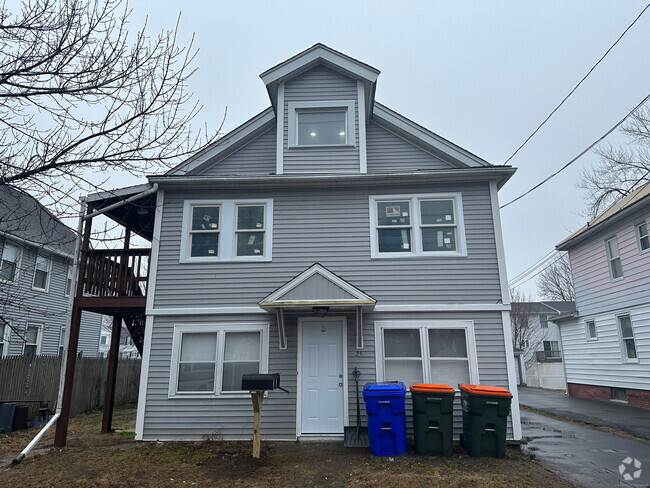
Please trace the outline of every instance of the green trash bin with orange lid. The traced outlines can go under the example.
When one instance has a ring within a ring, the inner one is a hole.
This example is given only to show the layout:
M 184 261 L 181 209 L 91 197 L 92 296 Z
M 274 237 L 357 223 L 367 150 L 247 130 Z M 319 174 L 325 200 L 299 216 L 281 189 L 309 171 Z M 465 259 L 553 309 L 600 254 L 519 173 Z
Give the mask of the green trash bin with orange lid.
M 462 447 L 473 457 L 488 456 L 488 457 L 505 458 L 507 425 L 507 418 L 510 412 L 512 396 L 511 392 L 502 387 L 487 385 L 460 384 L 462 410 L 463 414 L 463 433 L 460 439 Z
M 441 384 L 411 383 L 410 388 L 412 397 L 415 453 L 419 455 L 436 455 L 451 456 L 453 452 L 453 404 L 455 392 L 453 386 Z

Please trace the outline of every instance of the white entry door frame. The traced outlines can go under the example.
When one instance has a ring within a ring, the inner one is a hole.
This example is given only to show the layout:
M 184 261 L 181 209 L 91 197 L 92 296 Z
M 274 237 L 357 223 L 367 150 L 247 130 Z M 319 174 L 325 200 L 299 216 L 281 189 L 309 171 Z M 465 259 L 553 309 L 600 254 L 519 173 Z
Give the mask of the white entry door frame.
M 341 354 L 342 358 L 341 371 L 342 377 L 339 381 L 343 383 L 342 388 L 342 402 L 341 409 L 344 427 L 349 425 L 348 393 L 347 328 L 347 319 L 343 316 L 328 316 L 324 317 L 298 317 L 297 371 L 298 369 L 297 383 L 296 425 L 296 437 L 315 435 L 320 436 L 343 436 L 343 428 L 340 432 L 326 433 L 303 433 L 302 417 L 303 411 L 303 364 L 304 355 L 303 350 L 303 327 L 304 323 L 315 324 L 333 322 L 339 322 L 341 325 Z

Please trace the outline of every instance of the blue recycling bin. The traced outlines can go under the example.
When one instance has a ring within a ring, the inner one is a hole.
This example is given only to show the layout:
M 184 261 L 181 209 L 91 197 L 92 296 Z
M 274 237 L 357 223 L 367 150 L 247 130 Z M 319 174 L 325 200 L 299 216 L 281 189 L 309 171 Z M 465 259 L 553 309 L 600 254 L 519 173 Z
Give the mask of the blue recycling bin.
M 405 402 L 406 386 L 401 382 L 396 383 L 366 383 L 363 390 L 363 395 L 366 407 L 370 449 L 371 454 L 375 456 L 400 455 L 406 453 L 406 429 Z
M 0 404 L 0 433 L 8 433 L 12 432 L 12 425 L 16 403 L 5 402 Z

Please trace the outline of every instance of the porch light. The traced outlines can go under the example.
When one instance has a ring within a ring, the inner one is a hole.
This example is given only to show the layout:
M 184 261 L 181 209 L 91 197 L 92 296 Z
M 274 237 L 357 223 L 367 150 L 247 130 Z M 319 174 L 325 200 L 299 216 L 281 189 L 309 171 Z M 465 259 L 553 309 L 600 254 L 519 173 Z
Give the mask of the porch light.
M 321 317 L 325 317 L 329 311 L 329 307 L 327 306 L 313 306 L 312 309 L 315 316 Z

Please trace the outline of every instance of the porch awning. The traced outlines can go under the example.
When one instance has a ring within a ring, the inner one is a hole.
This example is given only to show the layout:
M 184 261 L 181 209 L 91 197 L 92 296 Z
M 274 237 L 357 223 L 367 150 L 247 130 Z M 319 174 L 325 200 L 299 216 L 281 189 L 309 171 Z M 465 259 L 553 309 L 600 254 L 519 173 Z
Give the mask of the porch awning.
M 284 310 L 311 310 L 315 307 L 327 307 L 335 310 L 352 309 L 356 311 L 357 333 L 357 339 L 356 344 L 358 349 L 363 348 L 363 310 L 373 310 L 376 300 L 359 289 L 333 273 L 320 264 L 316 263 L 260 301 L 258 306 L 269 311 L 275 311 L 277 315 L 281 349 L 286 348 L 286 336 L 284 330 Z

